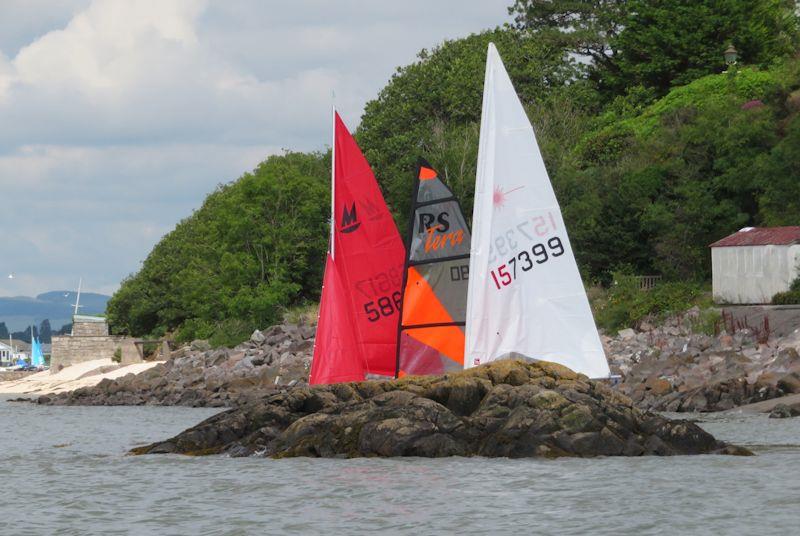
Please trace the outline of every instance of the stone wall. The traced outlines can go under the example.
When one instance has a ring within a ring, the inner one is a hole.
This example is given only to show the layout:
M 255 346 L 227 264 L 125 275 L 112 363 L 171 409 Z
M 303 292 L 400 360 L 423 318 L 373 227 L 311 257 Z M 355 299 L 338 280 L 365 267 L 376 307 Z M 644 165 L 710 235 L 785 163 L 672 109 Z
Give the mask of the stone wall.
M 142 361 L 132 339 L 127 337 L 109 336 L 53 336 L 52 343 L 50 370 L 54 373 L 67 366 L 82 362 L 100 359 L 113 359 L 115 353 L 118 348 L 121 354 L 123 363 L 128 364 Z
M 72 334 L 76 337 L 107 337 L 109 334 L 109 328 L 107 322 L 87 322 L 75 321 L 73 325 Z

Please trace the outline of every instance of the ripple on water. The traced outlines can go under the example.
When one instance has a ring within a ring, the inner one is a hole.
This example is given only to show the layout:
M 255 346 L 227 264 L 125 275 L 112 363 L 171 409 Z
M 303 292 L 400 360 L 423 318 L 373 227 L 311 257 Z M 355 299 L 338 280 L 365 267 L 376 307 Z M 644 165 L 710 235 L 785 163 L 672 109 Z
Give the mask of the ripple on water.
M 130 447 L 171 436 L 216 412 L 208 409 L 143 407 L 137 408 L 58 408 L 0 402 L 0 450 L 3 454 L 1 483 L 6 494 L 13 489 L 14 502 L 0 505 L 3 534 L 194 534 L 310 533 L 349 534 L 374 532 L 418 534 L 456 533 L 463 534 L 555 534 L 742 533 L 770 531 L 792 533 L 796 530 L 796 506 L 800 501 L 800 419 L 780 420 L 737 414 L 692 416 L 718 438 L 755 447 L 758 457 L 707 456 L 664 458 L 613 458 L 544 460 L 470 459 L 358 459 L 354 460 L 202 458 L 175 456 L 125 456 Z

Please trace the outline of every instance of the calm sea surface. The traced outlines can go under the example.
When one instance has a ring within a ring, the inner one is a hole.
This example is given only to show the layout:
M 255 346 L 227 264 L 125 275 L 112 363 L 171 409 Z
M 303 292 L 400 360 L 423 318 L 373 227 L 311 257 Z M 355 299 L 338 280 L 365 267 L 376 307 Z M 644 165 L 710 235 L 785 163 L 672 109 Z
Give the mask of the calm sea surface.
M 800 530 L 800 419 L 770 420 L 763 416 L 705 416 L 701 425 L 720 438 L 748 446 L 758 452 L 756 457 L 705 456 L 662 458 L 610 458 L 583 460 L 429 459 L 296 460 L 232 459 L 221 457 L 125 456 L 130 447 L 169 437 L 213 414 L 214 410 L 149 407 L 45 407 L 7 402 L 0 396 L 0 535 L 56 534 L 156 534 L 161 535 L 286 534 L 484 534 L 798 534 Z

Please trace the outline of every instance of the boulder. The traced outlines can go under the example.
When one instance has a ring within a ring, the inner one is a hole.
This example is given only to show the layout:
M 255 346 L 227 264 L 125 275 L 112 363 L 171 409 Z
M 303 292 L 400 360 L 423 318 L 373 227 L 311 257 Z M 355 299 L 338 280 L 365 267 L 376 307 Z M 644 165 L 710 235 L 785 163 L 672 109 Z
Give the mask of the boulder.
M 266 338 L 263 333 L 259 330 L 255 330 L 252 334 L 250 338 L 250 341 L 259 345 L 265 342 Z
M 443 376 L 409 377 L 391 381 L 371 381 L 310 387 L 300 386 L 247 402 L 227 412 L 218 414 L 169 440 L 134 449 L 133 454 L 179 453 L 194 455 L 228 453 L 234 456 L 309 457 L 418 456 L 558 457 L 625 456 L 718 453 L 749 454 L 748 450 L 724 444 L 691 422 L 672 420 L 636 409 L 630 399 L 604 385 L 556 364 L 508 359 Z
M 624 340 L 628 340 L 632 339 L 636 336 L 636 332 L 631 328 L 625 328 L 627 329 L 620 330 L 618 333 L 619 337 L 620 337 Z
M 769 414 L 769 418 L 789 418 L 793 417 L 800 416 L 800 404 L 786 405 L 788 404 L 777 404 L 772 410 Z
M 207 340 L 198 340 L 191 341 L 190 346 L 191 351 L 206 351 L 211 349 L 211 346 Z
M 785 393 L 789 394 L 800 393 L 800 375 L 796 372 L 792 372 L 784 375 L 777 379 L 776 385 Z

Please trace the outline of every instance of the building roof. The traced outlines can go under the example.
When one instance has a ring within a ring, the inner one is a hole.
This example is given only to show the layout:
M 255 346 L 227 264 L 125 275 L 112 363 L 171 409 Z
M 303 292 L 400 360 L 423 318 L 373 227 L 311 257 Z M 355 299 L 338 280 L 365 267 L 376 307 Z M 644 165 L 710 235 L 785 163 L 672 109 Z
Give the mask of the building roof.
M 726 237 L 711 244 L 710 247 L 725 247 L 748 246 L 771 245 L 785 245 L 800 244 L 800 226 L 787 226 L 783 227 L 746 227 L 733 234 Z
M 31 350 L 30 344 L 23 341 L 17 339 L 13 339 L 12 342 L 14 348 L 18 351 L 23 352 L 27 352 Z M 8 340 L 0 340 L 0 344 L 2 344 L 4 348 L 9 348 Z

